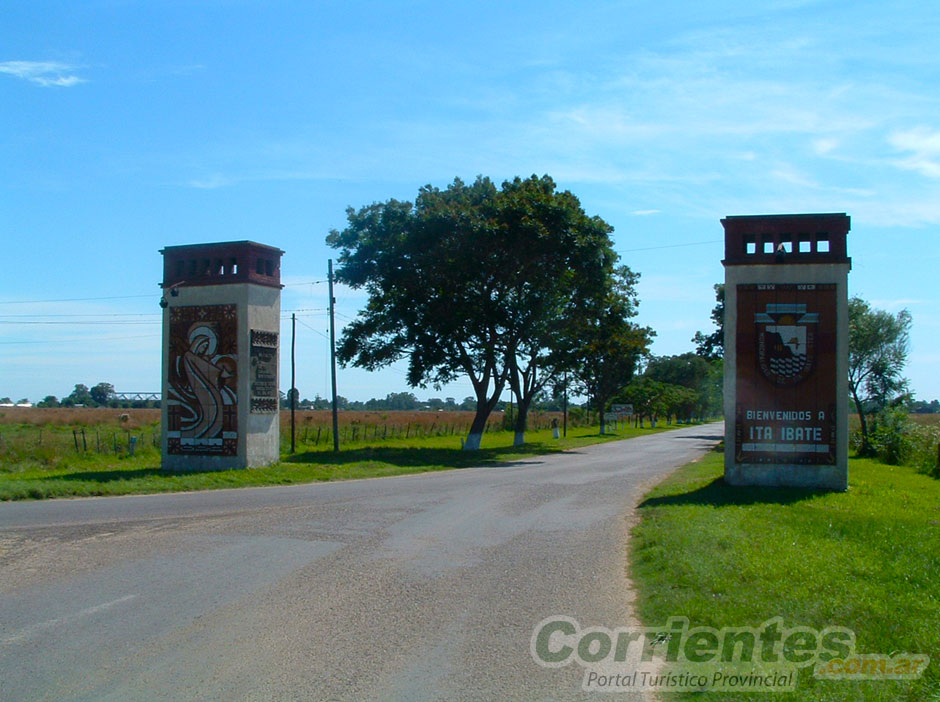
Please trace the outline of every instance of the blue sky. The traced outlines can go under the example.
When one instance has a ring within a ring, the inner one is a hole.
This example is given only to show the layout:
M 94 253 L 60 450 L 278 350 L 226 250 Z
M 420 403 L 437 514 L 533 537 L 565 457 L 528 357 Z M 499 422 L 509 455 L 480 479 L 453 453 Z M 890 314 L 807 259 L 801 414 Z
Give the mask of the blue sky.
M 586 211 L 611 223 L 624 262 L 641 273 L 639 322 L 656 328 L 655 354 L 685 353 L 696 330 L 709 331 L 714 283 L 723 279 L 721 217 L 734 214 L 845 212 L 852 216 L 850 291 L 887 310 L 909 309 L 914 320 L 908 376 L 919 399 L 940 398 L 940 129 L 940 13 L 926 2 L 465 2 L 91 2 L 5 2 L 0 30 L 0 234 L 4 253 L 0 287 L 0 397 L 66 396 L 76 383 L 112 382 L 119 391 L 159 390 L 160 362 L 159 289 L 162 246 L 247 238 L 284 248 L 282 308 L 298 311 L 298 386 L 303 396 L 328 395 L 325 284 L 328 230 L 344 226 L 346 209 L 392 198 L 412 199 L 420 186 L 486 174 L 495 180 L 546 173 L 580 197 Z M 406 389 L 403 362 L 383 373 L 340 370 L 340 394 L 358 400 Z M 357 291 L 338 290 L 339 324 L 354 317 L 364 298 Z M 417 395 L 464 398 L 472 392 L 465 382 Z

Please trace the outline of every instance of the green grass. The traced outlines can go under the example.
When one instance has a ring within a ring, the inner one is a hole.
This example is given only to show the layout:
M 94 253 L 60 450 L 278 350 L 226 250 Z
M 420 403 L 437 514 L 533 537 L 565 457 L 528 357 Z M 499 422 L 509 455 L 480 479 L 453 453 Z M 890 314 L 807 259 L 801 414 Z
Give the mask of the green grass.
M 940 482 L 906 467 L 889 466 L 869 460 L 850 460 L 850 490 L 842 494 L 790 489 L 729 487 L 722 482 L 723 455 L 715 451 L 702 461 L 685 466 L 648 494 L 640 509 L 641 520 L 632 535 L 631 571 L 639 593 L 637 606 L 640 619 L 649 626 L 664 625 L 669 616 L 688 616 L 691 626 L 754 626 L 780 615 L 786 626 L 845 626 L 856 632 L 858 653 L 927 653 L 932 663 L 919 681 L 815 681 L 811 668 L 801 670 L 795 693 L 671 693 L 667 698 L 697 700 L 822 700 L 933 701 L 940 698 Z
M 388 476 L 458 468 L 499 466 L 511 460 L 663 431 L 670 427 L 626 429 L 600 436 L 595 428 L 569 429 L 567 439 L 552 440 L 551 429 L 526 433 L 527 444 L 514 449 L 512 432 L 489 432 L 484 435 L 482 448 L 475 452 L 463 452 L 459 436 L 436 436 L 345 444 L 338 455 L 324 442 L 320 447 L 291 456 L 284 454 L 280 463 L 269 467 L 244 470 L 169 472 L 161 470 L 159 452 L 149 441 L 140 441 L 137 455 L 99 454 L 92 450 L 63 455 L 61 448 L 53 460 L 47 458 L 48 447 L 18 443 L 16 449 L 7 450 L 0 465 L 0 500 L 36 499 L 83 496 L 137 494 L 275 485 Z M 37 431 L 35 427 L 7 426 L 2 429 L 6 438 Z M 73 441 L 70 428 L 66 440 Z M 93 435 L 93 427 L 85 435 Z

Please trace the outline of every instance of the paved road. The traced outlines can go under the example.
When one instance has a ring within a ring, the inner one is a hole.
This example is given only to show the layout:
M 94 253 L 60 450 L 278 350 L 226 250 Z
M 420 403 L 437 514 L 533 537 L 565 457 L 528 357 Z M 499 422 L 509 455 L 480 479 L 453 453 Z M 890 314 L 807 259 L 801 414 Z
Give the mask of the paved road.
M 528 650 L 534 626 L 549 615 L 567 614 L 585 625 L 621 626 L 630 623 L 629 589 L 625 574 L 625 541 L 632 507 L 645 488 L 677 466 L 702 454 L 721 437 L 721 425 L 708 425 L 494 467 L 391 478 L 298 486 L 165 495 L 0 504 L 0 700 L 281 700 L 435 700 L 598 699 L 580 691 L 582 670 L 575 665 L 553 670 L 536 666 Z

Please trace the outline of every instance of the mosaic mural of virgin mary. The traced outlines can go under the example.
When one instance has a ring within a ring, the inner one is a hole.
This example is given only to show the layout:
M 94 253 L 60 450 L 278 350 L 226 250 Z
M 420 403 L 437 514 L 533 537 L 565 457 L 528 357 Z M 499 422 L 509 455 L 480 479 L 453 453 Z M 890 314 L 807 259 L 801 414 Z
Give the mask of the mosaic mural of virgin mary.
M 235 455 L 237 434 L 237 363 L 235 305 L 217 305 L 213 306 L 179 307 L 171 309 L 168 415 L 168 452 L 176 454 Z

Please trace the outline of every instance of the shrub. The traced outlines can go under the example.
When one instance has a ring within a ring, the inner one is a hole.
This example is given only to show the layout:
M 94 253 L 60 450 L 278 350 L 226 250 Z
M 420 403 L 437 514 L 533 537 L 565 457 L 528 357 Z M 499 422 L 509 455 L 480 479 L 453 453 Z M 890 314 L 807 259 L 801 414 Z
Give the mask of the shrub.
M 880 461 L 892 465 L 908 465 L 936 477 L 940 477 L 940 465 L 938 465 L 938 444 L 940 444 L 940 424 L 921 423 L 912 421 L 906 409 L 899 407 L 889 407 L 878 413 L 873 420 L 870 429 L 870 447 L 872 452 Z M 852 434 L 853 447 L 857 452 L 861 446 L 861 435 L 857 431 Z

